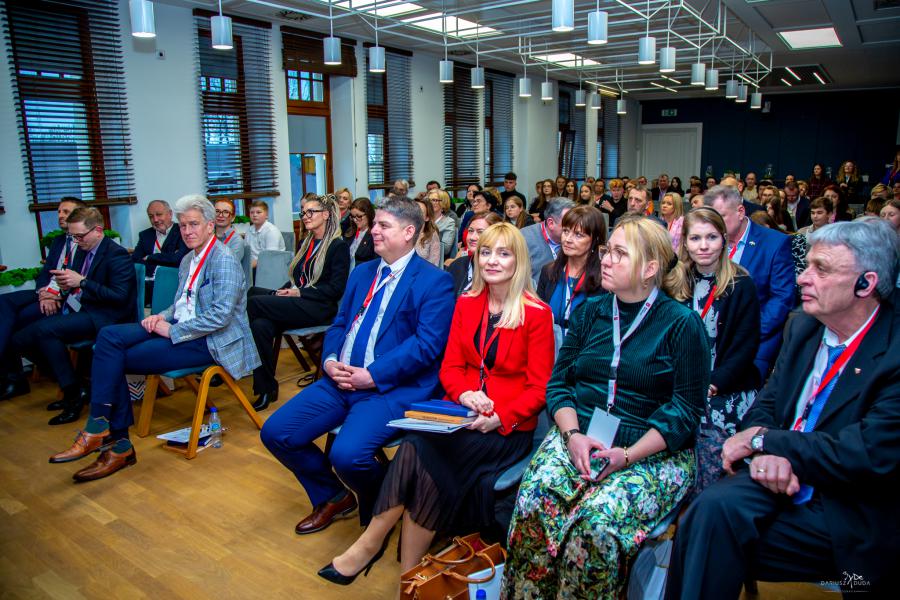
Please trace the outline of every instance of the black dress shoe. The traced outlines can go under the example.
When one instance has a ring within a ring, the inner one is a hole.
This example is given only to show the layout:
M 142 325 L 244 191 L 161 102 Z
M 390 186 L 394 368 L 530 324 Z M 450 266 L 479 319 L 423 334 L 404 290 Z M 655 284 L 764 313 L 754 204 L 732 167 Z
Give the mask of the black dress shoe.
M 380 549 L 365 566 L 362 570 L 351 576 L 344 575 L 337 571 L 332 562 L 318 571 L 318 575 L 324 579 L 336 584 L 345 586 L 352 584 L 361 572 L 366 577 L 373 566 L 384 554 L 391 537 L 392 530 L 385 538 Z
M 52 412 L 61 411 L 65 409 L 67 405 L 66 401 L 64 399 L 60 399 L 50 403 L 46 406 L 46 410 Z
M 7 379 L 0 388 L 0 400 L 6 400 L 15 397 L 27 394 L 30 392 L 30 386 L 26 378 Z
M 256 402 L 253 404 L 253 408 L 258 412 L 266 409 L 271 404 L 277 401 L 278 391 L 276 390 L 271 392 L 266 392 L 259 395 Z
M 58 425 L 71 423 L 80 419 L 82 406 L 80 404 L 76 407 L 72 406 L 68 406 L 59 414 L 51 418 L 48 422 L 49 425 Z

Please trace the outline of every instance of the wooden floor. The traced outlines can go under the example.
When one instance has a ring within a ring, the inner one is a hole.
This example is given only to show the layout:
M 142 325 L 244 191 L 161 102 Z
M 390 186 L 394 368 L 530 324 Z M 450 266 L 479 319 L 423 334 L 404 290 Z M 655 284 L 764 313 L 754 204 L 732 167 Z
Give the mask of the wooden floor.
M 139 463 L 101 481 L 75 485 L 70 475 L 93 459 L 62 465 L 47 464 L 48 456 L 69 446 L 81 422 L 65 426 L 48 427 L 45 405 L 55 398 L 55 385 L 42 380 L 28 396 L 0 403 L 0 586 L 0 599 L 49 598 L 63 599 L 202 598 L 391 599 L 396 595 L 399 566 L 394 560 L 396 539 L 366 579 L 361 577 L 347 589 L 318 579 L 315 572 L 351 543 L 361 531 L 355 518 L 338 522 L 325 532 L 301 537 L 293 533 L 294 524 L 311 509 L 297 481 L 262 447 L 256 429 L 224 387 L 211 392 L 227 429 L 223 448 L 203 450 L 192 462 L 163 449 L 153 435 L 188 425 L 194 399 L 185 386 L 172 397 L 158 400 L 150 438 L 133 438 Z M 836 598 L 810 586 L 760 586 L 760 599 Z M 297 366 L 290 352 L 283 352 L 279 369 L 281 404 L 296 392 Z M 249 379 L 240 383 L 249 396 Z

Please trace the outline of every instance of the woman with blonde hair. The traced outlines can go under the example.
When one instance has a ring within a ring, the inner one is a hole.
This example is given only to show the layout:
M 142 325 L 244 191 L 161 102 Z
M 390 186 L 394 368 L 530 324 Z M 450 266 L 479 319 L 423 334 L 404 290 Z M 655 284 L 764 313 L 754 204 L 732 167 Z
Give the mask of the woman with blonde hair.
M 760 339 L 760 311 L 756 287 L 748 272 L 728 258 L 726 225 L 721 215 L 710 207 L 701 207 L 690 211 L 684 218 L 683 237 L 679 264 L 673 271 L 669 285 L 672 297 L 697 313 L 703 322 L 709 342 L 711 375 L 704 415 L 701 419 L 697 445 L 698 475 L 696 488 L 698 493 L 722 477 L 721 450 L 725 440 L 737 432 L 741 420 L 754 403 L 760 383 L 758 371 L 753 366 Z
M 452 261 L 446 269 L 453 279 L 455 296 L 458 296 L 470 290 L 474 279 L 475 263 L 475 256 L 480 235 L 489 227 L 503 221 L 500 216 L 491 211 L 481 215 L 476 216 L 469 221 L 465 237 L 466 246 L 456 259 Z
M 262 364 L 254 370 L 254 393 L 258 395 L 254 408 L 260 412 L 278 399 L 278 385 L 275 375 L 274 343 L 285 330 L 330 324 L 337 312 L 338 304 L 346 286 L 350 263 L 349 246 L 342 238 L 337 200 L 332 194 L 305 201 L 301 213 L 306 234 L 289 265 L 285 284 L 276 290 L 253 287 L 248 291 L 247 311 L 254 339 Z
M 684 210 L 682 198 L 680 194 L 673 192 L 669 192 L 664 195 L 660 202 L 660 216 L 666 224 L 670 237 L 673 250 L 677 254 L 680 249 L 682 228 L 684 219 Z
M 692 446 L 709 385 L 709 364 L 706 333 L 698 316 L 666 293 L 663 282 L 676 261 L 667 232 L 651 220 L 636 216 L 621 217 L 602 252 L 602 286 L 610 293 L 588 299 L 573 315 L 547 389 L 547 407 L 555 422 L 522 478 L 509 533 L 509 549 L 500 598 L 618 598 L 626 581 L 625 567 L 647 535 L 688 494 L 696 472 Z M 606 433 L 604 441 L 586 435 L 592 422 Z
M 441 260 L 451 257 L 455 246 L 456 236 L 456 221 L 452 218 L 451 203 L 449 194 L 446 191 L 439 189 L 433 189 L 427 193 L 427 199 L 431 205 L 434 217 L 433 223 L 436 227 L 439 235 L 442 251 L 441 256 Z
M 443 250 L 440 236 L 438 230 L 434 222 L 434 215 L 431 202 L 425 199 L 416 199 L 415 201 L 419 206 L 424 218 L 424 223 L 415 247 L 417 254 L 438 267 L 442 267 L 443 259 Z
M 351 226 L 350 211 L 354 199 L 352 193 L 347 187 L 338 189 L 335 193 L 335 195 L 340 213 L 339 217 L 341 233 L 345 235 Z
M 436 532 L 471 531 L 491 526 L 495 520 L 493 486 L 502 472 L 529 454 L 538 414 L 544 409 L 546 386 L 553 365 L 553 318 L 549 308 L 536 297 L 532 289 L 530 260 L 524 238 L 514 224 L 500 223 L 489 227 L 479 238 L 476 254 L 477 265 L 472 290 L 458 299 L 439 377 L 449 400 L 468 408 L 476 419 L 462 429 L 450 434 L 408 432 L 389 466 L 370 524 L 357 541 L 318 573 L 322 578 L 346 586 L 361 572 L 367 572 L 381 556 L 395 524 L 402 519 L 401 547 L 401 573 L 417 565 L 431 544 Z

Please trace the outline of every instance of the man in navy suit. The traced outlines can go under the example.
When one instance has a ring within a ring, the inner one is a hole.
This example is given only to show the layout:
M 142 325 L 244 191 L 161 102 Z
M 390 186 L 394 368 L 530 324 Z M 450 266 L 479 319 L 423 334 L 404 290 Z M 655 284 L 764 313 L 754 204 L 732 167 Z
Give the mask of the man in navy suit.
M 12 338 L 13 352 L 7 354 L 13 359 L 5 368 L 12 372 L 21 370 L 21 360 L 19 354 L 23 354 L 54 375 L 63 392 L 63 401 L 51 404 L 48 409 L 62 409 L 61 413 L 50 420 L 51 425 L 70 423 L 78 418 L 83 404 L 78 377 L 67 352 L 67 344 L 94 339 L 101 328 L 107 325 L 134 320 L 136 287 L 134 268 L 126 250 L 105 236 L 103 215 L 95 208 L 77 208 L 68 217 L 68 232 L 77 244 L 78 249 L 71 265 L 51 271 L 61 292 L 58 297 L 56 310 L 16 332 Z
M 792 181 L 785 184 L 784 188 L 785 198 L 785 208 L 794 220 L 795 230 L 811 225 L 810 208 L 810 199 L 804 196 L 800 196 L 799 186 Z
M 811 234 L 807 269 L 798 277 L 803 311 L 790 321 L 773 375 L 742 423 L 742 431 L 726 441 L 722 453 L 724 468 L 735 471 L 749 461 L 749 466 L 703 490 L 681 520 L 669 571 L 667 598 L 685 600 L 700 598 L 738 598 L 744 580 L 835 582 L 845 594 L 870 591 L 874 597 L 891 597 L 900 555 L 900 512 L 896 509 L 900 487 L 900 446 L 897 433 L 900 422 L 900 314 L 896 309 L 898 237 L 891 227 L 877 223 L 847 222 L 822 227 Z
M 42 268 L 35 280 L 35 290 L 22 290 L 0 295 L 0 358 L 0 371 L 5 371 L 4 365 L 13 363 L 14 357 L 7 354 L 11 349 L 10 341 L 14 333 L 38 320 L 43 316 L 55 314 L 58 310 L 59 289 L 55 284 L 48 289 L 52 281 L 51 270 L 65 268 L 72 263 L 77 247 L 75 243 L 67 233 L 67 218 L 76 208 L 86 206 L 80 199 L 72 197 L 62 197 L 57 209 L 59 229 L 63 234 L 54 239 Z M 30 388 L 26 378 L 22 377 L 18 368 L 10 372 L 0 372 L 0 400 L 6 399 L 28 393 Z
M 328 527 L 334 519 L 351 514 L 359 504 L 361 523 L 368 524 L 386 468 L 374 455 L 398 432 L 386 423 L 402 416 L 411 403 L 434 397 L 441 357 L 449 334 L 450 320 L 455 301 L 452 278 L 417 255 L 414 246 L 424 222 L 417 204 L 406 197 L 393 197 L 377 211 L 372 230 L 375 250 L 382 260 L 364 262 L 351 273 L 338 314 L 326 334 L 322 353 L 325 376 L 297 395 L 268 419 L 261 432 L 262 443 L 295 475 L 307 492 L 314 511 L 295 527 L 296 534 L 312 533 Z M 313 443 L 315 439 L 338 426 L 342 426 L 327 456 Z
M 764 382 L 767 377 L 781 345 L 783 328 L 789 312 L 793 308 L 795 299 L 795 277 L 789 236 L 757 225 L 748 218 L 740 195 L 736 188 L 726 185 L 720 185 L 710 188 L 704 195 L 704 203 L 720 213 L 726 224 L 730 258 L 748 270 L 757 288 L 761 313 L 760 345 L 754 362 Z
M 174 225 L 172 209 L 165 200 L 154 200 L 147 206 L 147 214 L 151 223 L 151 227 L 139 233 L 139 237 L 132 256 L 133 262 L 143 262 L 146 266 L 146 276 L 148 280 L 146 286 L 146 300 L 149 305 L 152 298 L 152 279 L 157 266 L 165 266 L 178 269 L 188 250 L 181 236 L 180 228 Z

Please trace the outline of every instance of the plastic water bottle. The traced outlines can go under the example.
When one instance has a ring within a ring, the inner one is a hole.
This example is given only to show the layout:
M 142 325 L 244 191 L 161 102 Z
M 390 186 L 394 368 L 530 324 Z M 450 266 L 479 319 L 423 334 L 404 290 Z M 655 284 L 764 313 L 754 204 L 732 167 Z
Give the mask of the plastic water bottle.
M 209 443 L 215 448 L 222 448 L 222 430 L 221 423 L 217 409 L 216 407 L 210 408 L 209 431 L 211 438 Z

